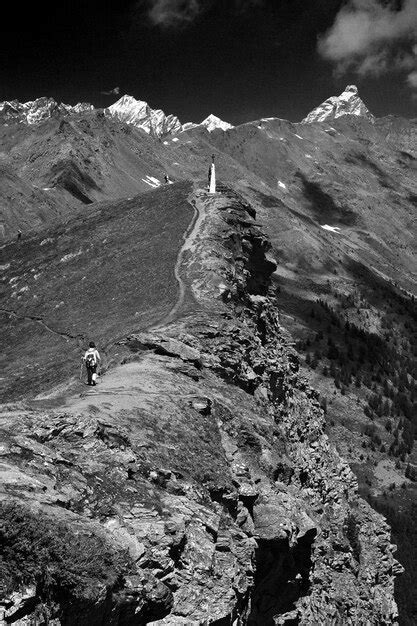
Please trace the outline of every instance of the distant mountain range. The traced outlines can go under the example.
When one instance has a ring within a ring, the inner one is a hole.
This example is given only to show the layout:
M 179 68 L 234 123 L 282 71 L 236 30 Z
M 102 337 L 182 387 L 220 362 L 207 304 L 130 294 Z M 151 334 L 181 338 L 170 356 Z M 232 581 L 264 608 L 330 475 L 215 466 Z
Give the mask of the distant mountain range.
M 177 116 L 171 114 L 167 115 L 160 109 L 153 110 L 145 101 L 137 100 L 132 96 L 124 95 L 116 102 L 104 110 L 105 115 L 131 125 L 157 137 L 162 137 L 169 134 L 175 134 L 198 127 L 206 128 L 210 132 L 216 129 L 227 130 L 234 127 L 230 124 L 213 115 L 210 115 L 200 123 L 189 122 L 182 125 Z M 69 117 L 77 114 L 96 111 L 95 107 L 88 103 L 79 103 L 74 106 L 56 102 L 53 98 L 43 97 L 22 104 L 16 100 L 0 102 L 0 120 L 5 124 L 17 122 L 32 125 L 39 124 L 51 118 L 64 117 Z
M 133 96 L 125 95 L 104 110 L 105 115 L 131 125 L 157 137 L 162 137 L 169 134 L 175 134 L 199 127 L 205 128 L 210 132 L 219 129 L 224 131 L 234 128 L 232 124 L 224 121 L 212 114 L 199 123 L 189 122 L 182 124 L 177 116 L 171 114 L 167 115 L 160 109 L 152 109 L 146 101 L 136 100 Z M 71 116 L 82 113 L 96 111 L 95 107 L 88 103 L 79 103 L 74 106 L 56 102 L 53 98 L 43 97 L 22 104 L 15 100 L 0 103 L 0 119 L 3 123 L 20 122 L 32 125 L 41 123 L 48 119 L 63 116 Z M 358 95 L 357 86 L 349 85 L 339 97 L 333 96 L 316 108 L 304 119 L 302 123 L 308 123 L 328 121 L 344 115 L 352 115 L 364 117 L 370 120 L 375 119 Z

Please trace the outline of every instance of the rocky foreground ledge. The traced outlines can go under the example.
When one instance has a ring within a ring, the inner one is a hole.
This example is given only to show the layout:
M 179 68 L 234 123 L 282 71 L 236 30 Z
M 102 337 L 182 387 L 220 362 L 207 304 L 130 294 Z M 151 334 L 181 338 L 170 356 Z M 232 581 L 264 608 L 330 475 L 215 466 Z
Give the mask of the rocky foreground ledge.
M 393 597 L 394 576 L 400 572 L 386 522 L 357 495 L 357 482 L 349 467 L 329 444 L 317 395 L 299 374 L 298 361 L 279 322 L 278 302 L 270 284 L 276 264 L 268 255 L 269 243 L 256 222 L 254 211 L 226 188 L 215 197 L 196 191 L 190 199 L 198 214 L 192 237 L 183 250 L 178 269 L 183 297 L 161 327 L 121 338 L 111 350 L 113 362 L 120 363 L 107 372 L 96 392 L 87 393 L 54 410 L 8 405 L 2 415 L 1 476 L 2 480 L 1 529 L 5 557 L 0 569 L 3 582 L 3 623 L 68 625 L 201 624 L 344 624 L 396 624 L 397 610 Z

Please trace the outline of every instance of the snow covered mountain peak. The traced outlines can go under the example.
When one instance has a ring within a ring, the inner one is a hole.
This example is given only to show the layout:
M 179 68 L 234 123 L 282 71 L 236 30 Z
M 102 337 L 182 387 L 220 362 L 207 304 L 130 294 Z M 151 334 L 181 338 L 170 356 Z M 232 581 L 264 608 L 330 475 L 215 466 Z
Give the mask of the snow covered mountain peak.
M 375 119 L 359 96 L 358 89 L 355 85 L 348 85 L 340 96 L 333 96 L 329 98 L 313 110 L 301 122 L 306 123 L 329 121 L 344 115 L 353 115 L 367 118 L 372 121 Z
M 200 124 L 206 127 L 209 132 L 211 132 L 216 129 L 220 129 L 224 131 L 231 129 L 234 126 L 224 121 L 212 114 L 211 114 Z
M 41 97 L 31 101 L 21 103 L 16 100 L 10 101 L 5 101 L 0 103 L 0 117 L 5 122 L 15 122 L 33 125 L 38 124 L 52 117 L 57 117 L 61 115 L 69 115 L 73 113 L 79 113 L 87 111 L 93 111 L 94 107 L 88 103 L 79 103 L 73 106 L 62 103 L 57 103 L 53 98 L 47 97 Z
M 199 124 L 193 122 L 185 123 L 182 127 L 182 131 L 190 130 L 194 128 L 204 127 L 210 132 L 216 129 L 220 129 L 224 131 L 234 128 L 234 126 L 222 120 L 216 116 L 211 114 L 206 118 Z
M 168 134 L 174 134 L 197 127 L 204 127 L 210 132 L 216 129 L 227 130 L 234 127 L 214 115 L 210 115 L 199 124 L 189 123 L 182 125 L 176 115 L 166 115 L 161 109 L 152 109 L 146 101 L 138 100 L 131 95 L 125 94 L 110 106 L 104 109 L 105 115 L 131 125 L 157 137 L 161 137 Z M 66 116 L 82 113 L 95 111 L 94 106 L 88 103 L 79 103 L 74 106 L 56 102 L 53 98 L 41 97 L 35 100 L 21 103 L 16 100 L 0 102 L 0 121 L 7 123 L 20 123 L 35 125 L 53 117 Z
M 160 137 L 166 134 L 180 132 L 182 129 L 182 125 L 176 116 L 172 115 L 166 116 L 162 110 L 152 110 L 145 101 L 137 100 L 132 96 L 128 95 L 124 95 L 116 102 L 105 110 L 105 114 L 111 117 L 115 117 L 121 121 L 132 125 L 143 130 L 149 134 L 153 134 Z

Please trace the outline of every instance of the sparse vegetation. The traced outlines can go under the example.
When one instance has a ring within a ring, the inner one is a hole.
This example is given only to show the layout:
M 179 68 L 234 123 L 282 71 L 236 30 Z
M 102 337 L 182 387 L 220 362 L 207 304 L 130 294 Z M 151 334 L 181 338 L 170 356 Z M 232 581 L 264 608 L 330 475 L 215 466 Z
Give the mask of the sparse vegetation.
M 416 330 L 417 312 L 415 299 L 381 283 L 374 293 L 384 303 L 382 312 L 376 309 L 380 327 L 372 331 L 366 328 L 370 310 L 375 316 L 373 304 L 359 291 L 349 295 L 334 293 L 337 304 L 331 305 L 321 298 L 313 305 L 309 314 L 310 336 L 297 343 L 298 351 L 306 353 L 305 364 L 314 370 L 319 367 L 325 376 L 333 378 L 335 387 L 345 396 L 350 390 L 365 393 L 364 415 L 371 421 L 384 420 L 386 433 L 392 434 L 387 453 L 403 461 L 411 454 L 417 434 L 417 334 Z M 369 436 L 374 444 L 381 446 L 381 438 L 373 429 L 371 434 L 365 429 L 365 434 Z M 356 315 L 357 321 L 352 320 Z
M 63 523 L 52 520 L 46 515 L 38 512 L 36 514 L 20 505 L 12 503 L 1 503 L 0 508 L 0 542 L 2 546 L 2 559 L 0 563 L 0 576 L 3 582 L 5 595 L 26 585 L 35 585 L 39 603 L 44 603 L 50 606 L 72 599 L 82 600 L 92 593 L 97 593 L 103 584 L 107 587 L 114 587 L 122 572 L 127 572 L 129 563 L 127 555 L 116 551 L 102 538 L 95 534 L 77 533 L 74 528 L 70 529 Z

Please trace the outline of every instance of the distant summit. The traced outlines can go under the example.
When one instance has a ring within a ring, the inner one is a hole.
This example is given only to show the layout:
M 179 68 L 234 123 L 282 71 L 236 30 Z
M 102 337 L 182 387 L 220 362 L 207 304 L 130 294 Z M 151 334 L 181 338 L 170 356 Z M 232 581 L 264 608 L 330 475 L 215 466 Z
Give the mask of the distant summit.
M 199 124 L 193 123 L 188 123 L 184 124 L 182 129 L 185 131 L 195 128 L 204 127 L 210 132 L 214 130 L 219 129 L 225 131 L 235 127 L 229 123 L 222 120 L 216 116 L 211 114 Z
M 86 111 L 90 111 L 94 109 L 93 105 L 86 103 L 79 103 L 73 106 L 62 103 L 58 104 L 53 98 L 43 97 L 22 104 L 16 100 L 0 102 L 0 120 L 4 123 L 12 122 L 25 123 L 31 125 L 40 123 L 50 118 L 73 113 L 78 113 Z
M 152 110 L 145 101 L 136 100 L 133 96 L 123 95 L 119 100 L 109 107 L 105 109 L 105 114 L 112 117 L 115 117 L 121 121 L 142 129 L 149 134 L 153 134 L 159 137 L 171 133 L 176 133 L 182 131 L 182 126 L 178 118 L 173 115 L 167 115 L 161 110 Z
M 349 84 L 340 96 L 333 96 L 329 98 L 311 112 L 302 121 L 302 123 L 307 123 L 329 121 L 345 115 L 353 115 L 367 118 L 372 121 L 375 119 L 359 96 L 357 87 Z

